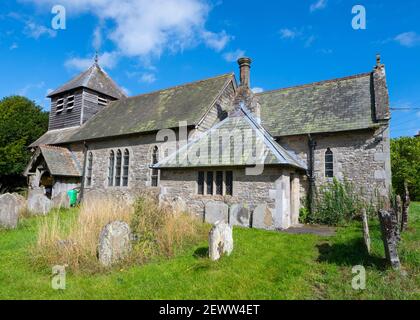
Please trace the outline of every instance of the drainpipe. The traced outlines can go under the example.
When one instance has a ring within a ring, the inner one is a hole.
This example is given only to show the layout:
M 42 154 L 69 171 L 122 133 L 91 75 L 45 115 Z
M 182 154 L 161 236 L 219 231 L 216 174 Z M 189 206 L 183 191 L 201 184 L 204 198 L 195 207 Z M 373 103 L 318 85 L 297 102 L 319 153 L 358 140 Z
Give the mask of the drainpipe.
M 84 194 L 85 176 L 86 172 L 87 156 L 88 146 L 86 143 L 86 141 L 83 142 L 84 148 L 84 157 L 82 175 L 81 185 L 80 192 L 80 196 L 78 202 L 79 205 L 82 202 Z
M 309 211 L 312 216 L 313 212 L 314 206 L 315 192 L 315 187 L 316 189 L 315 182 L 315 149 L 317 144 L 313 139 L 311 135 L 312 134 L 308 134 L 309 159 L 308 160 L 308 169 L 307 174 L 309 182 L 308 207 Z

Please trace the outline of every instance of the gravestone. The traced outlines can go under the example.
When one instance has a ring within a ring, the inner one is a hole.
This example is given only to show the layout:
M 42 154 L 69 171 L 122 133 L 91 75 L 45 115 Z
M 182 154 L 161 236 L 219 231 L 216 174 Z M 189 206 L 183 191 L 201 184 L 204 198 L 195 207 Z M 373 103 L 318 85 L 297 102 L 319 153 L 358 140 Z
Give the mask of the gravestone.
M 25 209 L 26 205 L 26 201 L 22 196 L 15 194 L 11 194 L 7 193 L 7 194 L 0 195 L 0 227 L 8 229 L 13 229 L 17 227 L 20 213 Z
M 226 223 L 222 222 L 217 222 L 212 228 L 209 234 L 209 258 L 213 261 L 219 260 L 221 256 L 225 254 L 230 255 L 233 250 L 233 240 L 232 227 Z
M 230 207 L 229 214 L 229 221 L 230 225 L 245 227 L 250 227 L 250 215 L 251 217 L 250 211 L 247 205 L 245 204 L 235 204 Z
M 363 228 L 363 234 L 366 247 L 368 253 L 370 254 L 371 252 L 371 242 L 369 230 L 368 217 L 365 209 L 362 210 Z
M 404 187 L 403 204 L 401 222 L 401 232 L 405 231 L 407 229 L 408 225 L 408 217 L 409 213 L 410 199 L 409 194 L 408 187 L 407 183 L 404 183 Z
M 99 240 L 98 251 L 98 258 L 101 264 L 106 267 L 110 266 L 122 260 L 127 257 L 130 252 L 132 248 L 130 237 L 131 232 L 128 224 L 124 222 L 120 221 L 115 221 L 110 223 L 104 227 L 100 234 Z
M 28 210 L 32 213 L 30 214 L 39 215 L 39 214 L 44 215 L 46 214 L 51 210 L 52 206 L 52 202 L 49 198 L 45 196 L 44 192 L 45 191 L 41 188 L 37 189 L 31 189 L 28 196 Z
M 381 226 L 382 237 L 384 245 L 385 250 L 386 258 L 391 265 L 395 269 L 400 269 L 401 266 L 397 250 L 398 245 L 397 232 L 398 227 L 395 220 L 395 213 L 392 212 L 393 210 L 388 211 L 384 210 L 379 210 L 379 218 Z
M 272 212 L 268 207 L 266 204 L 260 204 L 253 210 L 252 221 L 252 227 L 254 228 L 268 230 L 274 230 L 274 221 Z
M 402 212 L 403 208 L 401 196 L 399 195 L 397 195 L 396 198 L 395 206 L 397 206 L 394 209 L 396 214 L 398 226 L 402 225 L 401 224 L 402 218 Z
M 219 221 L 223 222 L 228 223 L 229 213 L 229 209 L 228 205 L 222 202 L 215 201 L 211 201 L 206 203 L 205 208 L 205 222 L 212 224 L 214 224 Z

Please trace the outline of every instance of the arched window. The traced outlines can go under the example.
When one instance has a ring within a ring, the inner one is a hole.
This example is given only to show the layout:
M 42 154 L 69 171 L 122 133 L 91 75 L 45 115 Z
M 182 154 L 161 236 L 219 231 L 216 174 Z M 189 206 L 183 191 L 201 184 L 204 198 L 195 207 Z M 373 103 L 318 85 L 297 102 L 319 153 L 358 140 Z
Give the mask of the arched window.
M 120 185 L 121 187 L 121 177 L 122 159 L 122 154 L 120 149 L 119 151 L 118 149 L 116 158 L 115 175 L 115 186 L 119 187 Z
M 123 187 L 127 187 L 128 185 L 129 167 L 129 153 L 128 149 L 125 149 L 124 153 L 123 162 L 123 170 L 122 181 L 122 185 Z
M 89 152 L 88 156 L 87 169 L 86 180 L 86 184 L 87 186 L 91 186 L 92 184 L 92 179 L 93 161 L 93 156 L 92 152 Z
M 157 169 L 153 168 L 152 167 L 151 176 L 151 185 L 152 187 L 156 187 L 158 186 L 159 172 Z M 157 146 L 156 145 L 153 149 L 152 156 L 152 165 L 154 165 L 158 163 L 159 161 L 159 150 Z
M 109 163 L 108 180 L 108 186 L 113 186 L 114 180 L 114 172 L 115 158 L 115 154 L 113 150 L 111 150 L 109 157 Z
M 333 153 L 330 148 L 328 148 L 325 154 L 325 176 L 329 178 L 335 177 L 334 176 L 334 158 Z

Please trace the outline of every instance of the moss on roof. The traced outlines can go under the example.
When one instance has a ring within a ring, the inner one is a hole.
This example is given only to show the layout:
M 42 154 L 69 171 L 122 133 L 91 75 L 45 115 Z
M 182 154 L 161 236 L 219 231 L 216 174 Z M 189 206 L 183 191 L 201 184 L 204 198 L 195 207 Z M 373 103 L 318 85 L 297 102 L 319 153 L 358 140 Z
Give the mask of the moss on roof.
M 51 174 L 55 176 L 62 176 L 81 177 L 81 169 L 77 162 L 76 158 L 72 154 L 67 148 L 58 147 L 54 146 L 49 146 L 41 145 L 40 147 L 41 153 L 46 163 Z
M 221 76 L 141 95 L 120 100 L 113 102 L 81 127 L 79 131 L 70 138 L 71 141 L 79 141 L 137 133 L 155 131 L 167 128 L 174 128 L 178 127 L 180 121 L 186 121 L 188 125 L 196 125 L 204 114 L 213 104 L 220 94 L 227 83 L 233 79 L 233 74 L 226 74 Z
M 368 128 L 375 126 L 372 109 L 374 92 L 371 86 L 371 72 L 350 77 L 326 81 L 262 93 L 257 95 L 261 106 L 261 113 L 262 123 L 273 136 L 280 136 L 352 130 Z

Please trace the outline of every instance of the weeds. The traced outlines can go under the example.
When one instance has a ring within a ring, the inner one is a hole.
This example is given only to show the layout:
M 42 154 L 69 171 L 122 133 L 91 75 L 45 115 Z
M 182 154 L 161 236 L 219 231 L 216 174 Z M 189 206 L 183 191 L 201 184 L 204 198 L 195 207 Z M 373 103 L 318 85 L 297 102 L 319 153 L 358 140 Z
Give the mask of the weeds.
M 335 226 L 340 225 L 344 225 L 354 219 L 359 218 L 362 210 L 366 209 L 367 213 L 372 216 L 377 208 L 378 204 L 373 204 L 366 201 L 361 192 L 358 192 L 352 183 L 348 181 L 341 182 L 335 178 L 333 181 L 322 186 L 317 191 L 314 200 L 314 206 L 312 214 L 310 214 L 306 211 L 301 211 L 301 219 L 308 223 L 314 223 L 331 225 Z
M 65 219 L 57 212 L 53 213 L 48 216 L 41 218 L 38 229 L 38 235 L 36 244 L 31 251 L 34 263 L 38 266 L 44 268 L 50 268 L 54 265 L 68 265 L 70 271 L 76 272 L 96 273 L 106 270 L 98 263 L 97 250 L 100 232 L 109 222 L 118 220 L 126 222 L 130 225 L 135 240 L 131 254 L 126 260 L 120 263 L 124 266 L 135 263 L 142 264 L 154 258 L 175 256 L 177 250 L 181 250 L 206 238 L 205 226 L 189 214 L 178 212 L 174 212 L 168 208 L 159 206 L 156 201 L 148 197 L 142 197 L 137 200 L 134 207 L 114 200 L 99 200 L 84 204 L 80 209 L 80 214 L 71 219 Z

